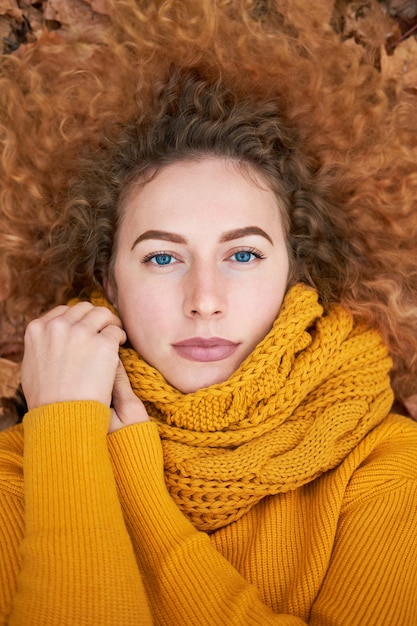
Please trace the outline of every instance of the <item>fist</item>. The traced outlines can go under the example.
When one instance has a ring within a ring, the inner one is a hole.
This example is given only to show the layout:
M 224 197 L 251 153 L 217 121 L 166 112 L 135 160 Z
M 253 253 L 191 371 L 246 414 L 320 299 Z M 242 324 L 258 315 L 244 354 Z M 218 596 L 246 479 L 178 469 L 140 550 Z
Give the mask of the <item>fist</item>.
M 118 354 L 119 345 L 126 341 L 126 336 L 118 317 L 104 307 L 94 307 L 91 303 L 81 302 L 72 307 L 58 306 L 44 316 L 29 323 L 25 333 L 24 354 L 22 365 L 22 386 L 29 409 L 55 402 L 75 400 L 95 400 L 110 406 L 114 381 L 119 359 Z

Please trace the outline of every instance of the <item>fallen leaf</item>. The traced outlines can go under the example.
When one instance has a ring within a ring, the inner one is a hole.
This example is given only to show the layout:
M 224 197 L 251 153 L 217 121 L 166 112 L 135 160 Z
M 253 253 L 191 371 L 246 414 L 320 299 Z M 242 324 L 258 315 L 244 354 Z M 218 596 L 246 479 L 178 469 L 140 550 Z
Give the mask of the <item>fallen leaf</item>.
M 18 8 L 17 5 L 17 1 L 15 0 L 0 0 L 0 15 L 4 15 L 10 10 L 12 10 Z
M 365 63 L 374 67 L 379 67 L 379 49 L 372 48 L 367 46 L 362 43 L 358 43 L 353 37 L 347 39 L 341 44 L 345 47 L 348 47 L 354 50 L 358 56 Z
M 58 22 L 62 25 L 68 27 L 75 27 L 80 31 L 85 31 L 96 25 L 102 21 L 103 16 L 95 12 L 89 4 L 80 0 L 48 0 L 44 5 L 44 19 Z
M 104 15 L 109 15 L 110 13 L 110 5 L 108 1 L 106 0 L 84 0 L 90 4 L 94 12 Z
M 0 41 L 3 42 L 7 38 L 8 38 L 11 32 L 11 23 L 9 18 L 8 18 L 4 15 L 0 15 Z M 1 300 L 1 294 L 0 292 L 0 302 Z M 0 291 L 1 289 L 1 283 L 0 285 Z
M 400 17 L 409 20 L 414 19 L 417 15 L 417 0 L 386 0 L 388 10 L 391 15 Z
M 411 89 L 417 89 L 417 39 L 410 37 L 397 45 L 392 55 L 388 55 L 383 47 L 381 53 L 381 73 L 388 79 L 393 79 L 399 82 L 403 87 Z
M 19 421 L 18 402 L 16 397 L 16 393 L 20 383 L 20 364 L 4 358 L 0 358 L 0 430 L 3 430 L 14 425 Z
M 344 37 L 352 37 L 358 42 L 374 48 L 379 49 L 381 45 L 385 45 L 386 41 L 391 38 L 398 27 L 397 23 L 388 14 L 384 6 L 375 0 L 362 0 L 352 2 L 347 5 L 344 17 L 344 26 L 343 33 Z
M 1 398 L 0 401 L 0 430 L 4 430 L 16 424 L 19 420 L 19 416 L 15 407 L 12 403 L 6 403 L 3 407 Z
M 20 383 L 20 364 L 6 359 L 0 358 L 0 397 L 9 398 L 13 397 Z
M 22 12 L 19 7 L 16 0 L 0 0 L 0 15 L 6 15 L 18 21 L 22 21 Z
M 25 324 L 23 318 L 17 318 L 13 319 L 13 323 L 4 313 L 0 317 L 0 362 L 5 359 L 16 362 L 21 360 L 23 349 L 23 340 Z

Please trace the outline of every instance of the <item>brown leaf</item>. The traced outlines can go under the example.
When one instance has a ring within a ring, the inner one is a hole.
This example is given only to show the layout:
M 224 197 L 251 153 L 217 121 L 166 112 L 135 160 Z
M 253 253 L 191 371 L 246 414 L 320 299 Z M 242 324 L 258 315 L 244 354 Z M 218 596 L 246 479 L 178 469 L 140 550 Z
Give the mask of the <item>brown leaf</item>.
M 0 358 L 0 397 L 9 398 L 13 397 L 20 383 L 20 364 L 6 359 Z
M 23 348 L 24 325 L 25 326 L 23 318 L 13 320 L 13 323 L 9 320 L 7 316 L 3 315 L 0 318 L 0 360 L 6 358 L 7 360 L 16 362 L 21 359 Z
M 80 0 L 48 0 L 44 5 L 44 19 L 58 22 L 63 25 L 69 27 L 76 27 L 78 30 L 83 31 L 90 29 L 102 20 L 102 16 L 95 12 L 89 4 Z
M 109 0 L 84 0 L 89 4 L 90 4 L 93 11 L 100 14 L 105 15 L 109 15 L 110 13 L 110 5 L 108 1 Z
M 406 19 L 407 20 L 411 20 L 417 17 L 417 0 L 386 0 L 387 7 L 391 15 Z
M 386 41 L 392 36 L 398 27 L 397 23 L 388 14 L 383 5 L 376 0 L 360 0 L 349 3 L 346 8 L 344 19 L 344 28 L 343 33 L 345 37 L 353 37 L 356 41 L 365 45 L 379 49 L 381 45 L 385 45 Z
M 403 87 L 417 90 L 417 40 L 411 37 L 397 45 L 392 55 L 388 55 L 383 47 L 381 53 L 381 73 L 388 79 L 393 79 L 399 82 Z
M 10 19 L 5 16 L 0 14 L 0 41 L 3 42 L 9 35 L 11 31 L 11 23 Z M 1 300 L 1 294 L 0 292 L 0 302 Z M 0 290 L 1 288 L 1 283 L 0 285 Z
M 4 15 L 9 14 L 10 11 L 14 11 L 18 9 L 17 2 L 16 0 L 0 0 L 0 15 Z
M 19 416 L 15 407 L 12 403 L 5 403 L 4 406 L 0 397 L 0 430 L 3 430 L 12 426 L 16 424 L 19 420 Z
M 17 20 L 18 22 L 22 21 L 22 12 L 18 6 L 16 0 L 0 0 L 0 15 L 5 15 Z

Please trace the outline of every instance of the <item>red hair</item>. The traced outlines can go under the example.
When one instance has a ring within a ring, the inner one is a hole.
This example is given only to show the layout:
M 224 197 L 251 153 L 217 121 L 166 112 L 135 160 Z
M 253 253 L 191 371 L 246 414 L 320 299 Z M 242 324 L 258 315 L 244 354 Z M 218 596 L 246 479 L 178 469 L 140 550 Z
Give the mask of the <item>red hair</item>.
M 296 232 L 304 240 L 299 253 L 310 260 L 309 277 L 327 301 L 341 301 L 354 315 L 379 328 L 395 361 L 391 379 L 398 398 L 404 399 L 417 392 L 417 120 L 414 114 L 415 96 L 384 80 L 375 69 L 363 63 L 355 49 L 344 46 L 330 29 L 318 25 L 308 33 L 297 30 L 298 3 L 294 4 L 292 23 L 279 13 L 273 2 L 225 0 L 187 3 L 181 1 L 142 3 L 142 9 L 132 0 L 116 2 L 110 26 L 84 40 L 61 41 L 49 35 L 20 55 L 1 58 L 0 89 L 0 273 L 5 296 L 1 312 L 12 320 L 36 316 L 88 284 L 89 280 L 73 262 L 81 250 L 68 248 L 70 191 L 86 178 L 82 155 L 102 155 L 132 120 L 154 116 L 154 85 L 167 82 L 172 62 L 179 68 L 203 68 L 209 80 L 218 75 L 237 100 L 249 100 L 258 104 L 274 101 L 286 126 L 294 131 L 298 150 L 314 182 L 314 195 L 321 200 L 309 209 L 308 189 L 299 189 L 297 203 L 307 209 L 297 217 Z M 326 258 L 327 276 L 322 263 L 313 264 L 320 256 Z

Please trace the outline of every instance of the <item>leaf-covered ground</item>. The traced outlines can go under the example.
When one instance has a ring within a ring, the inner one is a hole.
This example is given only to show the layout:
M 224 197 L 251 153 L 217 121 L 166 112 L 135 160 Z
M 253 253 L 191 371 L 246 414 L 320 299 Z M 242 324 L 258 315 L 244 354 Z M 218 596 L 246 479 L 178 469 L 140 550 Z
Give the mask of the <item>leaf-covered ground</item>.
M 417 0 L 318 0 L 316 7 L 316 15 L 323 22 L 329 22 L 347 45 L 360 46 L 366 51 L 367 61 L 389 76 L 399 78 L 409 87 L 417 90 Z M 43 33 L 52 31 L 59 37 L 66 38 L 75 30 L 82 33 L 98 27 L 108 20 L 107 0 L 0 0 L 0 38 L 3 54 L 19 53 L 19 49 L 40 39 Z M 290 5 L 290 0 L 281 2 L 283 13 L 286 4 Z
M 315 18 L 321 23 L 330 24 L 337 33 L 344 45 L 359 46 L 366 62 L 372 65 L 386 77 L 396 80 L 417 96 L 417 0 L 318 0 L 314 8 Z M 109 21 L 107 0 L 0 0 L 0 54 L 21 54 L 27 46 L 42 40 L 46 33 L 51 33 L 60 38 L 69 38 L 74 31 L 81 34 L 97 28 Z M 0 319 L 0 429 L 13 424 L 18 418 L 16 404 L 13 399 L 19 382 L 19 364 L 21 357 L 21 344 L 15 339 L 23 334 L 16 319 L 12 325 L 8 320 Z M 290 6 L 291 0 L 282 0 L 282 12 Z M 304 0 L 310 7 L 311 0 Z

